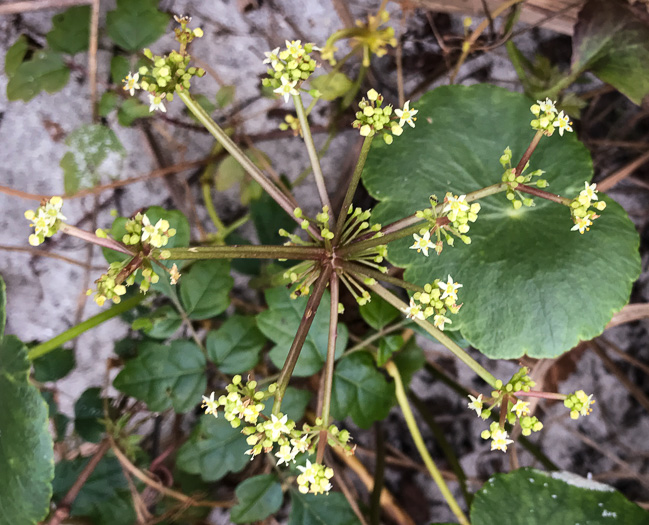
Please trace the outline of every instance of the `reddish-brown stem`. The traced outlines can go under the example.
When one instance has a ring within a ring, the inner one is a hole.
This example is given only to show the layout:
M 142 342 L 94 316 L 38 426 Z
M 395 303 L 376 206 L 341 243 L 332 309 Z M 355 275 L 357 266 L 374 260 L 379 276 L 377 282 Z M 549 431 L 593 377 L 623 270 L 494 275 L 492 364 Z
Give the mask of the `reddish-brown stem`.
M 515 169 L 515 173 L 517 176 L 522 174 L 523 170 L 527 164 L 532 154 L 538 145 L 543 135 L 543 131 L 537 131 L 528 147 L 521 158 Z
M 519 184 L 516 188 L 516 190 L 554 202 L 566 206 L 570 206 L 571 200 L 549 192 L 527 185 Z
M 562 401 L 566 399 L 566 395 L 557 393 L 543 392 L 532 392 L 518 391 L 513 393 L 514 396 L 519 397 L 526 397 L 547 399 L 558 400 Z
M 66 234 L 77 237 L 85 241 L 131 256 L 135 255 L 122 244 L 111 238 L 101 238 L 94 234 L 68 224 L 62 224 L 59 231 Z

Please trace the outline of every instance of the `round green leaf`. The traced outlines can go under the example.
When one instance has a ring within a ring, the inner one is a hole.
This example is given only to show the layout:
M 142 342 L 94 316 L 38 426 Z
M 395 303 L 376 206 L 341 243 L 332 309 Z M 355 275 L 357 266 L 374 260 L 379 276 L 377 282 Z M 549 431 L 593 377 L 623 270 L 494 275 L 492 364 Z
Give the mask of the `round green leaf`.
M 229 422 L 222 417 L 204 416 L 186 443 L 179 449 L 177 459 L 177 468 L 192 474 L 200 474 L 204 481 L 216 481 L 230 472 L 240 472 L 250 461 L 250 457 L 244 453 L 250 448 L 240 428 L 232 428 Z
M 287 356 L 291 345 L 306 307 L 307 297 L 302 297 L 292 300 L 288 290 L 283 287 L 268 289 L 265 293 L 268 309 L 257 316 L 257 324 L 262 333 L 276 344 L 269 354 L 271 360 L 275 366 L 281 369 Z M 301 377 L 313 375 L 321 369 L 325 362 L 328 341 L 329 319 L 329 294 L 325 292 L 321 302 L 303 346 L 294 371 L 294 375 Z M 339 322 L 336 346 L 336 357 L 340 356 L 347 343 L 348 333 L 346 326 Z
M 182 340 L 175 340 L 168 346 L 148 342 L 141 345 L 138 357 L 127 362 L 123 370 L 118 374 L 113 383 L 114 387 L 124 393 L 147 403 L 149 411 L 160 412 L 172 407 L 178 413 L 188 412 L 198 404 L 206 387 L 205 367 L 206 361 L 200 349 L 193 342 Z
M 153 43 L 166 32 L 169 17 L 157 9 L 158 0 L 118 0 L 116 9 L 108 13 L 106 19 L 106 27 L 109 35 L 117 45 L 128 51 L 139 52 L 144 47 Z
M 21 34 L 6 52 L 5 57 L 5 65 L 4 67 L 7 77 L 11 78 L 18 68 L 22 63 L 29 49 L 29 44 L 27 38 L 24 34 Z
M 506 474 L 496 474 L 476 493 L 471 509 L 471 521 L 473 525 L 519 525 L 523 522 L 527 525 L 578 525 L 641 525 L 649 523 L 649 514 L 638 506 L 624 498 L 622 494 L 607 485 L 589 480 L 565 471 L 546 473 L 530 468 L 523 468 Z
M 234 283 L 233 279 L 230 275 L 230 262 L 225 260 L 203 260 L 193 264 L 183 276 L 180 282 L 180 299 L 190 319 L 208 319 L 222 313 L 230 304 L 229 293 Z
M 50 48 L 56 51 L 69 54 L 74 54 L 87 49 L 89 44 L 90 22 L 90 6 L 76 6 L 68 9 L 62 13 L 55 15 L 52 19 L 52 28 L 46 36 L 47 41 Z
M 225 374 L 236 374 L 245 372 L 252 369 L 259 362 L 259 354 L 266 341 L 265 336 L 258 329 L 254 318 L 237 315 L 233 315 L 216 331 L 210 331 L 207 336 L 205 344 L 209 359 Z
M 105 430 L 105 426 L 99 420 L 104 418 L 103 404 L 101 396 L 101 389 L 97 387 L 92 387 L 83 392 L 75 404 L 75 419 L 74 424 L 75 430 L 80 437 L 88 442 L 97 443 L 101 440 Z
M 374 329 L 378 331 L 400 316 L 399 311 L 382 298 L 372 293 L 371 301 L 359 307 L 359 311 L 364 320 Z
M 360 428 L 367 428 L 375 421 L 385 419 L 395 400 L 393 383 L 388 383 L 384 376 L 376 368 L 374 360 L 368 352 L 355 352 L 341 359 L 336 365 L 334 373 L 331 401 L 331 412 L 335 419 L 342 420 L 349 415 Z
M 74 351 L 60 347 L 44 355 L 33 362 L 35 380 L 42 383 L 52 381 L 56 381 L 66 376 L 75 366 L 75 358 Z
M 290 490 L 292 506 L 288 525 L 359 525 L 360 523 L 343 494 L 336 492 L 332 492 L 327 495 L 303 494 L 295 490 Z
M 556 357 L 579 342 L 599 335 L 613 315 L 627 302 L 633 282 L 639 274 L 638 235 L 621 206 L 603 197 L 609 205 L 585 236 L 571 230 L 569 211 L 563 206 L 537 198 L 535 207 L 515 210 L 502 193 L 481 200 L 482 209 L 470 232 L 472 245 L 465 245 L 458 240 L 455 247 L 445 247 L 441 255 L 424 256 L 411 249 L 412 237 L 389 244 L 389 258 L 392 263 L 406 268 L 405 279 L 420 284 L 449 276 L 464 285 L 458 296 L 464 306 L 453 320 L 452 328 L 459 328 L 470 343 L 491 358 L 517 358 L 525 354 L 537 358 Z M 410 129 L 390 147 L 376 140 L 364 170 L 364 182 L 370 193 L 381 202 L 375 210 L 374 219 L 384 224 L 429 206 L 428 196 L 435 193 L 441 200 L 446 193 L 465 194 L 501 181 L 502 170 L 498 160 L 506 146 L 512 147 L 514 160 L 521 157 L 535 132 L 529 128 L 531 101 L 522 95 L 489 85 L 441 87 L 425 95 L 414 107 L 419 110 L 416 129 Z M 588 152 L 573 134 L 545 136 L 530 160 L 531 169 L 543 169 L 553 193 L 574 197 L 592 177 L 592 165 Z
M 255 522 L 263 519 L 278 511 L 282 504 L 283 498 L 282 488 L 276 477 L 271 474 L 265 474 L 252 477 L 239 484 L 235 491 L 238 502 L 231 510 L 230 516 L 232 521 L 237 524 L 242 524 Z
M 353 87 L 353 82 L 343 73 L 337 71 L 315 77 L 310 80 L 311 87 L 317 89 L 321 94 L 321 98 L 324 100 L 331 101 L 343 96 Z
M 44 50 L 35 53 L 32 59 L 21 63 L 15 70 L 7 85 L 7 99 L 11 101 L 20 100 L 27 102 L 44 90 L 50 94 L 62 89 L 68 82 L 70 71 L 66 66 L 60 54 L 50 51 Z
M 0 341 L 0 398 L 2 405 L 0 412 L 0 525 L 33 524 L 43 519 L 48 512 L 51 493 L 51 483 L 54 473 L 53 442 L 49 429 L 47 405 L 36 388 L 29 381 L 30 362 L 27 358 L 27 350 L 23 343 L 14 336 L 4 336 Z M 0 333 L 3 329 L 4 319 L 4 284 L 0 277 Z
M 138 318 L 132 324 L 133 329 L 141 329 L 145 332 L 147 336 L 156 339 L 168 339 L 179 329 L 182 324 L 182 319 L 174 307 L 169 305 L 165 305 L 152 312 L 147 316 Z

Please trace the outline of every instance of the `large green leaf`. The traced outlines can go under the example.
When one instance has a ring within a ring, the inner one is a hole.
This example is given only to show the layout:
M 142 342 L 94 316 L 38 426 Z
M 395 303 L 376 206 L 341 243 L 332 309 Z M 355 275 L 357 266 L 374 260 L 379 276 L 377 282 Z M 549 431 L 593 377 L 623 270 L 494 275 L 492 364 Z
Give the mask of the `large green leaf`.
M 649 92 L 649 71 L 647 67 L 649 63 L 649 26 L 647 13 L 638 13 L 626 3 L 607 0 L 589 0 L 580 11 L 574 33 L 572 65 L 573 71 L 590 70 L 601 79 L 613 86 L 639 105 Z
M 66 66 L 60 54 L 50 51 L 37 51 L 30 60 L 23 62 L 16 68 L 7 85 L 7 97 L 9 101 L 22 100 L 27 102 L 44 90 L 49 93 L 53 93 L 62 89 L 68 82 L 70 71 Z
M 574 525 L 580 523 L 584 525 L 641 525 L 649 523 L 649 514 L 630 501 L 610 486 L 589 480 L 568 472 L 545 473 L 531 468 L 523 468 L 506 474 L 496 474 L 476 493 L 471 510 L 471 521 L 473 525 L 519 525 L 523 522 L 527 525 Z
M 229 293 L 235 281 L 230 275 L 230 262 L 225 260 L 203 260 L 193 264 L 183 276 L 180 282 L 180 296 L 182 304 L 191 319 L 208 319 L 222 313 L 230 305 Z
M 77 6 L 68 9 L 62 13 L 55 15 L 52 19 L 52 28 L 46 36 L 49 47 L 56 51 L 69 54 L 75 54 L 81 51 L 88 49 L 89 44 L 90 22 L 90 6 Z
M 136 522 L 132 499 L 128 485 L 119 462 L 115 457 L 107 456 L 101 459 L 80 490 L 71 507 L 71 517 L 82 516 L 90 518 L 94 525 L 131 525 Z M 79 477 L 90 458 L 77 458 L 71 461 L 61 461 L 56 466 L 56 474 L 53 486 L 54 491 L 53 500 L 60 501 Z
M 632 283 L 639 274 L 638 235 L 623 209 L 608 198 L 608 206 L 586 235 L 573 232 L 569 212 L 565 207 L 538 198 L 536 207 L 514 210 L 502 193 L 481 200 L 482 211 L 469 232 L 473 244 L 465 245 L 458 240 L 455 247 L 445 247 L 441 255 L 424 256 L 409 248 L 412 238 L 390 243 L 389 258 L 392 263 L 406 268 L 405 279 L 420 284 L 450 275 L 465 286 L 459 292 L 460 301 L 464 303 L 451 328 L 459 328 L 466 339 L 491 358 L 516 358 L 525 354 L 535 357 L 556 357 L 579 342 L 599 335 L 613 315 L 628 301 Z M 381 201 L 375 212 L 375 219 L 383 223 L 403 217 L 428 206 L 428 195 L 435 194 L 441 199 L 448 190 L 456 194 L 465 194 L 500 181 L 502 170 L 498 161 L 505 147 L 510 146 L 516 159 L 522 155 L 534 133 L 529 127 L 531 102 L 526 97 L 494 86 L 444 86 L 430 92 L 414 105 L 419 111 L 416 128 L 389 147 L 378 140 L 369 155 L 364 174 L 364 182 L 372 196 Z M 551 191 L 563 195 L 576 195 L 592 177 L 592 165 L 588 152 L 572 133 L 560 137 L 556 132 L 552 137 L 543 139 L 531 159 L 532 169 L 544 169 Z
M 257 315 L 257 324 L 262 333 L 276 344 L 269 354 L 271 360 L 276 367 L 282 368 L 306 307 L 307 297 L 302 297 L 292 300 L 288 290 L 282 287 L 266 290 L 265 296 L 269 309 Z M 311 376 L 320 370 L 325 362 L 328 339 L 329 321 L 329 294 L 325 292 L 321 302 L 303 346 L 294 371 L 294 376 Z M 346 326 L 339 322 L 336 346 L 336 357 L 340 356 L 347 343 L 348 333 Z
M 66 376 L 75 366 L 75 358 L 74 351 L 60 347 L 36 359 L 33 364 L 34 370 L 34 379 L 41 383 L 52 381 L 56 381 Z
M 267 340 L 257 327 L 254 318 L 237 315 L 233 315 L 217 330 L 208 332 L 205 344 L 209 359 L 214 362 L 221 372 L 228 374 L 236 374 L 248 371 L 255 367 L 259 360 L 259 353 Z
M 27 357 L 27 350 L 24 344 L 14 336 L 2 336 L 4 321 L 4 284 L 0 278 L 0 398 L 2 406 L 0 413 L 0 525 L 33 524 L 43 519 L 48 512 L 51 493 L 51 481 L 54 474 L 53 441 L 49 429 L 47 405 L 36 388 L 29 381 L 30 362 Z
M 232 521 L 237 524 L 252 523 L 263 519 L 278 511 L 282 504 L 283 498 L 282 488 L 275 475 L 269 474 L 251 477 L 238 485 L 235 492 L 238 502 L 231 510 L 230 516 Z
M 334 373 L 331 403 L 331 411 L 335 419 L 341 420 L 348 416 L 361 428 L 367 428 L 375 421 L 385 419 L 395 400 L 393 383 L 389 383 L 377 369 L 374 360 L 368 352 L 355 352 L 341 359 L 336 365 Z
M 290 490 L 292 505 L 288 525 L 359 525 L 360 522 L 342 493 L 333 492 L 326 495 L 302 494 L 295 490 Z
M 117 0 L 117 8 L 107 14 L 106 23 L 108 34 L 118 46 L 128 51 L 139 52 L 144 47 L 153 43 L 166 32 L 169 17 L 157 9 L 158 0 Z
M 98 183 L 102 175 L 101 166 L 106 160 L 115 157 L 119 158 L 125 156 L 125 151 L 120 141 L 112 130 L 102 124 L 86 124 L 73 131 L 66 139 L 66 143 L 69 149 L 62 158 L 60 163 L 64 173 L 64 184 L 65 192 L 69 194 L 91 187 Z
M 205 367 L 206 361 L 200 349 L 192 342 L 184 340 L 175 340 L 168 346 L 150 342 L 141 344 L 138 357 L 127 362 L 124 368 L 115 379 L 113 384 L 118 390 L 147 403 L 149 410 L 157 413 L 172 407 L 178 413 L 188 412 L 198 404 L 206 387 Z
M 177 468 L 192 474 L 200 474 L 204 481 L 216 481 L 230 472 L 240 472 L 250 461 L 250 457 L 244 453 L 251 447 L 246 443 L 246 438 L 241 432 L 241 428 L 232 428 L 229 422 L 222 417 L 216 418 L 210 415 L 201 417 L 200 421 L 187 442 L 179 449 L 177 459 Z
M 81 395 L 75 404 L 75 419 L 74 424 L 75 430 L 80 437 L 88 442 L 98 443 L 101 439 L 105 431 L 105 426 L 100 420 L 104 418 L 103 402 L 101 396 L 101 388 L 96 387 L 92 387 L 85 390 Z

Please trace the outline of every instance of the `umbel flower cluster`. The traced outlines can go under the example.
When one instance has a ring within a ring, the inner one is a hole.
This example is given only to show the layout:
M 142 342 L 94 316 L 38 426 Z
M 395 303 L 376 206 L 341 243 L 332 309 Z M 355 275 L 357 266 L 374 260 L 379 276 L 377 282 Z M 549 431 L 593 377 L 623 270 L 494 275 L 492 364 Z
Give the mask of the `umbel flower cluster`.
M 561 137 L 565 131 L 572 132 L 571 122 L 568 115 L 564 115 L 564 111 L 558 112 L 555 106 L 555 102 L 548 98 L 544 101 L 537 100 L 537 103 L 531 106 L 530 110 L 536 118 L 531 121 L 531 127 L 538 131 L 543 131 L 546 136 L 551 136 L 557 128 Z
M 443 249 L 442 235 L 449 246 L 453 246 L 456 237 L 466 244 L 471 244 L 471 239 L 467 234 L 470 229 L 470 224 L 476 221 L 481 207 L 479 203 L 468 203 L 465 195 L 454 195 L 449 192 L 445 195 L 440 214 L 437 210 L 440 206 L 435 195 L 430 196 L 431 207 L 415 212 L 416 217 L 427 220 L 428 226 L 421 229 L 419 234 L 413 234 L 414 243 L 409 249 L 415 249 L 418 253 L 422 253 L 427 257 L 430 249 L 434 249 L 439 256 Z M 436 236 L 435 242 L 431 238 L 432 233 Z
M 34 233 L 29 236 L 29 243 L 33 246 L 37 246 L 43 243 L 45 239 L 52 236 L 57 233 L 61 226 L 63 221 L 67 220 L 65 216 L 60 212 L 63 204 L 63 199 L 59 196 L 52 196 L 49 200 L 43 199 L 40 206 L 35 210 L 28 210 L 23 214 L 27 220 L 32 221 L 30 226 L 35 228 Z
M 508 183 L 506 194 L 507 199 L 512 203 L 514 209 L 518 209 L 522 206 L 530 207 L 534 206 L 534 202 L 532 198 L 528 196 L 524 196 L 517 188 L 519 184 L 529 184 L 534 177 L 539 177 L 545 173 L 541 169 L 526 173 L 529 163 L 524 167 L 521 173 L 517 173 L 515 168 L 511 166 L 512 154 L 511 148 L 507 147 L 500 158 L 500 162 L 505 171 L 502 176 L 501 181 Z M 538 178 L 535 183 L 536 187 L 540 188 L 544 188 L 549 185 L 546 179 Z
M 606 208 L 606 202 L 598 200 L 598 197 L 595 183 L 589 185 L 588 182 L 585 182 L 585 187 L 575 199 L 570 203 L 571 217 L 575 225 L 570 230 L 577 231 L 581 234 L 589 230 L 594 220 L 600 217 L 595 210 L 601 211 Z
M 308 79 L 315 70 L 317 63 L 311 56 L 312 51 L 319 49 L 312 43 L 306 43 L 303 47 L 300 40 L 290 41 L 285 41 L 286 47 L 280 51 L 279 47 L 265 53 L 266 58 L 262 63 L 271 65 L 267 70 L 268 76 L 262 80 L 262 85 L 283 96 L 287 103 L 290 96 L 299 94 L 298 89 L 301 83 Z M 314 90 L 313 95 L 318 95 Z
M 443 331 L 446 324 L 452 324 L 452 322 L 445 314 L 449 312 L 456 315 L 463 304 L 457 304 L 458 297 L 456 291 L 464 285 L 453 281 L 452 277 L 449 274 L 447 282 L 437 279 L 432 283 L 429 283 L 424 286 L 424 292 L 417 292 L 411 297 L 409 306 L 404 309 L 404 312 L 408 318 L 423 320 L 427 319 L 432 316 L 434 326 Z
M 215 400 L 215 392 L 211 393 L 210 397 L 204 396 L 202 406 L 206 413 L 218 417 L 219 408 L 223 407 L 224 417 L 235 428 L 239 428 L 246 422 L 241 431 L 247 438 L 247 443 L 252 447 L 246 453 L 253 458 L 260 454 L 273 452 L 278 465 L 296 463 L 296 457 L 300 454 L 313 454 L 320 439 L 321 431 L 326 431 L 328 445 L 340 447 L 349 455 L 353 454 L 353 447 L 349 445 L 350 437 L 348 430 L 339 430 L 334 424 L 326 428 L 321 420 L 316 420 L 316 426 L 304 424 L 301 430 L 297 428 L 295 421 L 290 420 L 287 415 L 280 413 L 267 416 L 263 413 L 265 406 L 264 401 L 273 396 L 277 388 L 277 384 L 271 384 L 266 391 L 257 391 L 257 381 L 248 381 L 243 385 L 241 375 L 235 375 L 231 384 L 226 387 L 227 393 Z M 301 473 L 297 478 L 299 492 L 317 494 L 330 492 L 331 486 L 330 480 L 333 476 L 333 469 L 317 462 L 312 464 L 308 458 L 305 466 L 296 466 Z
M 380 132 L 386 144 L 392 144 L 393 140 L 393 136 L 400 136 L 403 132 L 403 127 L 405 123 L 414 128 L 418 110 L 409 108 L 410 101 L 405 102 L 403 109 L 396 109 L 393 116 L 393 109 L 391 105 L 383 106 L 384 98 L 375 89 L 370 89 L 367 93 L 367 99 L 363 98 L 359 104 L 359 111 L 356 112 L 356 120 L 352 123 L 353 127 L 359 129 L 362 136 L 373 136 Z

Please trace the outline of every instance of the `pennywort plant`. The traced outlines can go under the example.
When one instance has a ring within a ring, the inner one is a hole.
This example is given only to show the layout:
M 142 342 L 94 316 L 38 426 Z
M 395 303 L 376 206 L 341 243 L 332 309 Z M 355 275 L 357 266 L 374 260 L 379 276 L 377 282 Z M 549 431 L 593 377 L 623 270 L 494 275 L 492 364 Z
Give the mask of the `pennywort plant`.
M 443 87 L 396 108 L 374 88 L 360 98 L 351 126 L 363 138 L 360 153 L 340 207 L 334 207 L 307 116 L 323 97 L 315 75 L 324 60 L 336 65 L 334 42 L 351 38 L 352 54 L 360 50 L 366 69 L 373 54 L 382 55 L 395 38 L 384 9 L 365 24 L 336 33 L 321 47 L 295 39 L 265 53 L 266 74 L 261 85 L 295 109 L 295 118 L 284 125 L 298 131 L 309 158 L 321 206 L 312 215 L 298 205 L 290 190 L 268 177 L 198 101 L 191 90 L 206 70 L 194 65 L 189 48 L 204 33 L 185 16 L 176 16 L 178 49 L 160 56 L 145 48 L 140 65 L 123 76 L 123 92 L 147 104 L 149 112 L 164 112 L 178 98 L 218 143 L 291 221 L 277 231 L 284 244 L 232 245 L 222 230 L 213 241 L 189 246 L 189 225 L 181 213 L 154 207 L 115 220 L 113 226 L 88 233 L 65 222 L 62 197 L 54 196 L 24 214 L 34 229 L 28 242 L 35 247 L 60 232 L 103 247 L 109 266 L 88 292 L 99 306 L 143 303 L 145 293 L 160 292 L 171 301 L 152 315 L 133 322 L 150 336 L 124 365 L 112 384 L 125 395 L 147 404 L 150 410 L 185 413 L 200 405 L 204 412 L 195 430 L 177 452 L 176 468 L 212 482 L 255 461 L 265 463 L 267 472 L 244 481 L 237 490 L 238 505 L 230 515 L 237 524 L 262 519 L 280 509 L 283 490 L 292 491 L 294 509 L 304 504 L 303 495 L 324 516 L 328 505 L 341 506 L 341 495 L 329 494 L 338 484 L 333 453 L 350 458 L 355 452 L 354 435 L 343 424 L 347 416 L 363 429 L 385 417 L 393 404 L 398 404 L 420 456 L 458 523 L 470 522 L 428 451 L 408 401 L 408 382 L 423 360 L 419 349 L 393 332 L 411 328 L 438 341 L 485 382 L 481 391 L 468 394 L 467 407 L 485 422 L 481 435 L 493 451 L 507 452 L 519 433 L 524 437 L 543 430 L 543 423 L 533 412 L 531 399 L 562 400 L 572 420 L 589 415 L 595 400 L 581 389 L 571 393 L 540 392 L 525 365 L 510 377 L 497 378 L 467 351 L 467 341 L 491 358 L 552 357 L 566 351 L 581 338 L 598 335 L 614 311 L 627 301 L 630 284 L 637 273 L 636 235 L 621 209 L 596 190 L 586 153 L 573 135 L 569 117 L 549 98 L 530 103 L 524 96 L 489 86 Z M 205 335 L 192 324 L 221 315 L 229 305 L 230 262 L 240 259 L 277 260 L 268 281 L 284 286 L 266 289 L 267 309 L 255 318 L 236 314 Z M 127 414 L 114 421 L 106 408 L 99 424 L 122 467 L 133 475 L 140 446 L 124 429 L 138 424 Z M 376 333 L 348 349 L 348 329 L 340 320 L 345 292 L 355 299 L 363 318 Z M 593 300 L 579 292 L 595 287 L 591 276 L 602 266 L 605 252 L 626 261 Z M 321 370 L 315 411 L 306 411 L 308 392 L 295 388 L 294 378 L 313 376 Z M 353 202 L 360 180 L 379 204 L 363 210 Z M 58 349 L 46 342 L 28 351 L 36 363 Z M 267 355 L 278 373 L 258 363 L 268 339 L 275 345 Z M 192 338 L 162 344 L 185 323 Z M 5 337 L 2 353 L 12 350 L 13 340 Z M 342 513 L 357 520 L 345 500 Z M 487 522 L 470 510 L 475 524 Z M 226 229 L 213 208 L 219 230 Z M 250 512 L 264 495 L 265 504 Z

